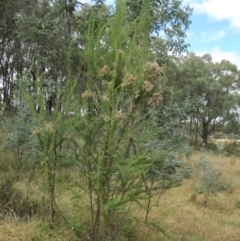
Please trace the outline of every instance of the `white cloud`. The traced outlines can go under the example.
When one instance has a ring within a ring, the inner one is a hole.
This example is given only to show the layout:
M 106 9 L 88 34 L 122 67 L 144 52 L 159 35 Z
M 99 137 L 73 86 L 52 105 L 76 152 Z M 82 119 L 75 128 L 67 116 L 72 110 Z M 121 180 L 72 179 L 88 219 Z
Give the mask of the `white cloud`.
M 188 4 L 189 3 L 191 7 L 193 7 L 196 13 L 204 13 L 208 14 L 209 17 L 216 21 L 225 20 L 229 21 L 232 27 L 236 28 L 236 29 L 240 30 L 240 1 L 238 0 L 207 0 L 203 1 L 200 3 L 193 0 L 188 0 Z
M 232 63 L 238 66 L 239 69 L 240 67 L 240 54 L 235 51 L 227 52 L 223 51 L 219 48 L 218 47 L 214 47 L 211 51 L 205 51 L 197 52 L 196 55 L 202 56 L 203 54 L 208 53 L 212 56 L 214 62 L 221 62 L 221 60 L 225 59 L 230 61 Z
M 191 32 L 186 32 L 187 39 L 188 38 L 190 38 L 195 35 Z
M 221 30 L 217 32 L 216 32 L 211 35 L 210 34 L 207 38 L 207 41 L 210 41 L 208 42 L 218 40 L 222 38 L 226 35 L 226 32 L 222 30 Z
M 215 41 L 219 40 L 224 37 L 227 33 L 225 31 L 221 30 L 213 33 L 202 32 L 200 38 L 200 40 L 201 38 L 200 43 L 203 43 Z M 188 34 L 187 37 L 189 37 Z M 199 36 L 198 37 L 199 39 Z

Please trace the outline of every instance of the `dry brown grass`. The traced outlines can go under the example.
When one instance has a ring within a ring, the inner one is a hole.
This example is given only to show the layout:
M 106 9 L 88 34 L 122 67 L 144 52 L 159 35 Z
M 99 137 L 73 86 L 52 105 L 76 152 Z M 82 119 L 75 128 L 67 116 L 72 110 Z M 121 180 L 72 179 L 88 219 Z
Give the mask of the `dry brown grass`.
M 198 173 L 195 166 L 203 153 L 196 152 L 183 162 L 189 165 L 194 170 L 192 178 L 184 180 L 183 185 L 179 187 L 169 190 L 161 199 L 159 206 L 153 208 L 150 213 L 149 221 L 157 224 L 164 229 L 169 236 L 174 240 L 189 241 L 236 241 L 240 240 L 240 189 L 239 185 L 240 181 L 240 160 L 236 157 L 228 157 L 206 152 L 206 159 L 217 166 L 223 173 L 222 179 L 232 185 L 227 191 L 211 197 L 206 208 L 202 205 L 202 197 L 200 196 L 195 201 L 191 201 L 191 198 L 194 193 L 193 186 L 198 180 Z M 35 217 L 27 221 L 23 222 L 16 218 L 12 217 L 12 219 L 5 219 L 0 222 L 0 241 L 5 241 L 16 240 L 23 241 L 34 240 L 33 237 L 39 236 L 41 232 L 43 224 Z M 77 199 L 73 210 L 69 210 L 67 207 L 73 205 L 72 200 L 70 200 L 71 194 L 67 191 L 63 189 L 58 195 L 57 200 L 61 208 L 68 217 L 74 216 L 79 211 L 79 221 L 86 225 L 89 214 L 82 204 L 85 199 Z M 164 235 L 152 230 L 144 224 L 136 221 L 135 226 L 138 230 L 140 239 L 137 241 L 148 241 L 169 240 Z M 42 240 L 50 241 L 55 240 L 63 241 L 64 240 L 74 240 L 72 231 L 63 227 L 62 230 L 50 229 L 42 234 Z M 129 215 L 137 216 L 142 222 L 145 217 L 145 212 L 137 206 Z M 73 173 L 70 172 L 64 176 L 65 181 L 74 180 Z M 15 183 L 20 190 L 24 190 L 26 183 Z M 35 196 L 36 187 L 32 187 L 29 191 L 31 195 Z M 136 241 L 136 239 L 130 239 L 128 240 Z
M 71 241 L 76 240 L 71 229 L 64 228 L 64 227 L 56 229 L 49 227 L 51 226 L 47 223 L 41 223 L 40 220 L 34 219 L 23 222 L 19 220 L 15 219 L 10 220 L 6 221 L 0 221 L 0 241 L 56 241 Z
M 231 164 L 233 157 L 227 157 L 209 153 L 207 153 L 206 158 L 220 169 L 223 173 L 223 179 L 227 182 L 231 183 L 231 188 L 227 191 L 211 197 L 209 204 L 206 208 L 202 205 L 201 196 L 197 201 L 191 202 L 190 200 L 194 192 L 192 185 L 198 180 L 197 176 L 184 181 L 182 186 L 169 190 L 162 198 L 160 204 L 151 211 L 149 221 L 155 222 L 164 227 L 166 232 L 175 240 L 185 240 L 190 241 L 194 240 L 199 241 L 240 241 L 240 218 L 239 220 L 240 210 L 237 206 L 236 203 L 240 201 L 240 189 L 239 185 L 240 165 L 240 160 L 236 159 L 235 165 Z M 195 163 L 200 159 L 201 154 L 197 152 L 187 160 L 184 161 L 193 168 Z M 154 233 L 154 236 L 144 240 L 157 240 Z M 168 240 L 166 237 L 158 236 L 160 240 Z M 142 219 L 145 213 L 141 213 Z
M 14 107 L 3 110 L 4 108 L 2 104 L 0 102 L 0 110 L 2 113 L 0 116 L 0 121 L 5 119 L 7 118 L 11 118 L 15 116 L 17 112 L 17 109 Z
M 31 241 L 34 236 L 36 236 L 39 224 L 37 221 L 34 221 L 22 222 L 16 219 L 9 219 L 11 220 L 1 221 L 0 222 L 0 241 Z

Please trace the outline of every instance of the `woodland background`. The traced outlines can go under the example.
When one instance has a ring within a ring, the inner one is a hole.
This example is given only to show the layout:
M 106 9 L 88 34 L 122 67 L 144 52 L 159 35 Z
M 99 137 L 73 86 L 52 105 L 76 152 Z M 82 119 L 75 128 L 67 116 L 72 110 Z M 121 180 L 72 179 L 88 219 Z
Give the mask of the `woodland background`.
M 1 240 L 221 240 L 239 240 L 239 194 L 238 167 L 240 125 L 239 120 L 239 104 L 240 73 L 237 66 L 226 60 L 215 63 L 210 55 L 197 56 L 193 53 L 188 53 L 188 45 L 185 40 L 192 10 L 189 6 L 184 6 L 180 0 L 152 0 L 140 1 L 117 0 L 114 6 L 106 6 L 103 1 L 92 1 L 92 5 L 73 0 L 1 0 L 0 5 L 1 20 L 0 25 L 0 95 L 1 99 L 0 172 L 0 220 Z M 201 220 L 206 222 L 198 224 Z

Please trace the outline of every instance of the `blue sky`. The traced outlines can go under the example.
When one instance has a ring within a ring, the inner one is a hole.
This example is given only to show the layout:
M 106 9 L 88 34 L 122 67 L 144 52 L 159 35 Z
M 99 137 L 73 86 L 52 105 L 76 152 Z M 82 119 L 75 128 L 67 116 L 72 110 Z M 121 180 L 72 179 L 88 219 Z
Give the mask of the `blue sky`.
M 238 66 L 240 69 L 240 0 L 184 0 L 184 4 L 188 4 L 194 8 L 193 14 L 191 18 L 192 22 L 191 26 L 187 32 L 187 36 L 186 42 L 190 43 L 191 46 L 189 50 L 199 55 L 206 53 L 208 53 L 212 55 L 214 61 L 218 62 L 223 59 L 227 59 Z
M 204 53 L 208 53 L 212 55 L 214 61 L 219 63 L 222 59 L 226 59 L 237 65 L 240 69 L 240 0 L 183 0 L 184 5 L 188 4 L 194 9 L 193 14 L 191 17 L 192 23 L 190 27 L 187 31 L 187 35 L 186 42 L 192 46 L 188 50 L 194 52 L 198 55 L 203 55 Z M 105 2 L 110 5 L 115 1 L 109 0 Z M 90 2 L 90 0 L 85 0 L 82 2 Z

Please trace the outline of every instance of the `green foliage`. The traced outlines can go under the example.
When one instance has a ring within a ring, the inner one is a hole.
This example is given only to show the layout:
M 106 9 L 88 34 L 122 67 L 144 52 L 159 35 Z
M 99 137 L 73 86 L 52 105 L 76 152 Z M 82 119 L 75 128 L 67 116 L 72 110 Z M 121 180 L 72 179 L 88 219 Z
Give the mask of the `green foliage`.
M 206 160 L 206 159 L 203 155 L 197 165 L 198 174 L 200 178 L 199 182 L 194 186 L 194 189 L 197 195 L 202 195 L 203 197 L 203 204 L 206 208 L 211 195 L 215 195 L 216 196 L 219 192 L 223 192 L 224 191 L 228 188 L 228 184 L 225 182 L 221 180 L 222 173 Z
M 234 119 L 234 116 L 237 117 L 237 112 L 236 108 L 239 97 L 237 93 L 238 85 L 237 81 L 238 77 L 238 67 L 223 59 L 220 63 L 213 63 L 212 58 L 209 54 L 205 54 L 201 58 L 192 53 L 190 53 L 187 58 L 177 61 L 178 71 L 177 76 L 174 78 L 180 80 L 173 83 L 175 87 L 179 101 L 183 101 L 188 96 L 192 103 L 192 109 L 188 114 L 188 118 L 191 119 L 191 128 L 193 123 L 197 132 L 202 138 L 206 148 L 208 144 L 208 136 L 215 131 L 222 131 L 224 123 Z
M 184 39 L 186 36 L 185 32 L 188 28 L 191 22 L 189 18 L 193 10 L 188 6 L 183 6 L 181 0 L 173 1 L 166 0 L 162 1 L 158 0 L 149 1 L 149 13 L 150 23 L 149 27 L 151 32 L 160 35 L 160 38 L 156 37 L 152 39 L 160 40 L 161 44 L 161 49 L 169 50 L 177 53 L 181 53 L 185 51 L 188 45 L 184 43 Z M 136 1 L 126 0 L 129 21 L 137 20 L 141 14 L 142 9 L 144 8 L 144 3 L 148 1 L 134 0 Z M 164 51 L 160 52 L 160 48 L 156 48 L 157 52 L 163 57 Z
M 124 6 L 120 0 L 116 6 L 116 12 L 106 33 L 105 24 L 98 29 L 97 40 L 91 28 L 93 22 L 89 23 L 89 31 L 86 36 L 88 40 L 86 47 L 82 53 L 89 70 L 86 76 L 87 80 L 87 89 L 82 95 L 83 106 L 86 106 L 86 113 L 76 125 L 76 132 L 83 140 L 83 145 L 79 146 L 81 153 L 77 158 L 79 168 L 83 170 L 83 176 L 89 188 L 81 187 L 89 193 L 93 231 L 93 239 L 97 238 L 100 229 L 104 230 L 102 234 L 107 239 L 110 231 L 109 227 L 115 211 L 122 210 L 130 202 L 139 202 L 139 195 L 144 193 L 142 177 L 152 165 L 152 159 L 146 156 L 152 154 L 149 147 L 151 143 L 157 144 L 157 127 L 153 112 L 149 112 L 151 108 L 159 108 L 161 104 L 161 94 L 159 89 L 161 69 L 157 64 L 148 62 L 147 47 L 148 49 L 148 32 L 138 40 L 138 35 L 145 27 L 145 13 L 138 25 L 134 22 L 129 25 L 136 30 L 133 39 L 128 35 L 131 30 L 126 22 L 127 14 Z M 102 54 L 101 39 L 104 39 L 104 48 L 109 51 Z M 93 116 L 93 101 L 99 112 Z M 100 52 L 103 63 L 99 63 L 99 54 Z M 145 114 L 143 111 L 148 102 Z M 92 80 L 94 76 L 96 80 L 94 84 Z M 124 47 L 127 42 L 129 47 Z M 94 52 L 92 46 L 96 46 Z M 141 53 L 141 59 L 138 58 Z
M 240 155 L 240 143 L 235 141 L 233 142 L 227 142 L 224 144 L 224 148 L 226 152 L 227 155 L 231 155 L 238 156 Z
M 1 179 L 0 188 L 1 186 L 1 195 L 0 197 L 1 205 L 6 205 L 10 202 L 11 198 L 14 194 L 13 185 L 15 180 L 13 178 L 5 177 L 2 176 Z
M 218 150 L 218 145 L 214 143 L 210 142 L 209 142 L 207 147 L 208 149 L 209 150 L 215 152 L 219 151 Z
M 190 166 L 186 165 L 186 167 L 185 165 L 182 171 L 182 175 L 184 179 L 185 178 L 188 179 L 192 177 L 192 170 Z
M 239 210 L 240 208 L 240 201 L 236 201 L 235 204 L 235 205 Z
M 163 127 L 160 138 L 164 140 L 165 146 L 162 148 L 176 148 L 177 150 L 181 149 L 184 151 L 181 153 L 186 153 L 190 150 L 186 150 L 189 148 L 186 144 L 186 121 L 188 114 L 192 111 L 194 104 L 193 106 L 192 100 L 188 99 L 183 100 L 182 102 L 178 103 L 177 95 L 172 89 L 168 92 L 163 93 L 163 100 L 166 101 L 161 109 L 158 114 L 159 116 L 158 123 Z
M 159 160 L 159 155 L 158 157 L 153 163 L 152 167 L 148 170 L 146 177 L 145 178 L 142 174 L 145 187 L 145 191 L 148 199 L 148 203 L 147 203 L 145 220 L 147 223 L 150 210 L 155 206 L 158 206 L 161 196 L 168 190 L 174 187 L 180 186 L 183 178 L 182 174 L 179 170 L 181 165 L 181 161 L 180 160 L 176 158 L 176 156 L 172 154 L 173 155 L 170 154 L 162 159 Z M 158 196 L 157 202 L 153 204 L 153 200 L 152 200 L 154 196 Z
M 13 175 L 15 174 L 8 171 L 8 173 L 0 173 L 0 186 L 1 190 L 0 194 L 1 216 L 2 214 L 5 218 L 13 216 L 21 218 L 28 218 L 37 215 L 43 216 L 45 212 L 42 210 L 46 208 L 46 201 L 41 199 L 31 198 L 17 188 L 15 187 L 16 181 L 17 178 Z
M 3 126 L 4 130 L 7 134 L 6 142 L 5 146 L 6 150 L 10 150 L 12 151 L 17 150 L 18 154 L 18 158 L 20 162 L 21 161 L 23 157 L 24 154 L 27 159 L 28 157 L 35 158 L 37 157 L 37 148 L 36 141 L 33 135 L 32 134 L 31 127 L 33 127 L 34 123 L 33 124 L 33 119 L 29 111 L 24 107 L 20 109 L 19 109 L 16 116 L 12 119 L 8 118 L 3 122 Z
M 222 132 L 216 132 L 218 131 L 214 132 L 212 136 L 214 140 L 215 139 L 226 139 L 227 135 Z

